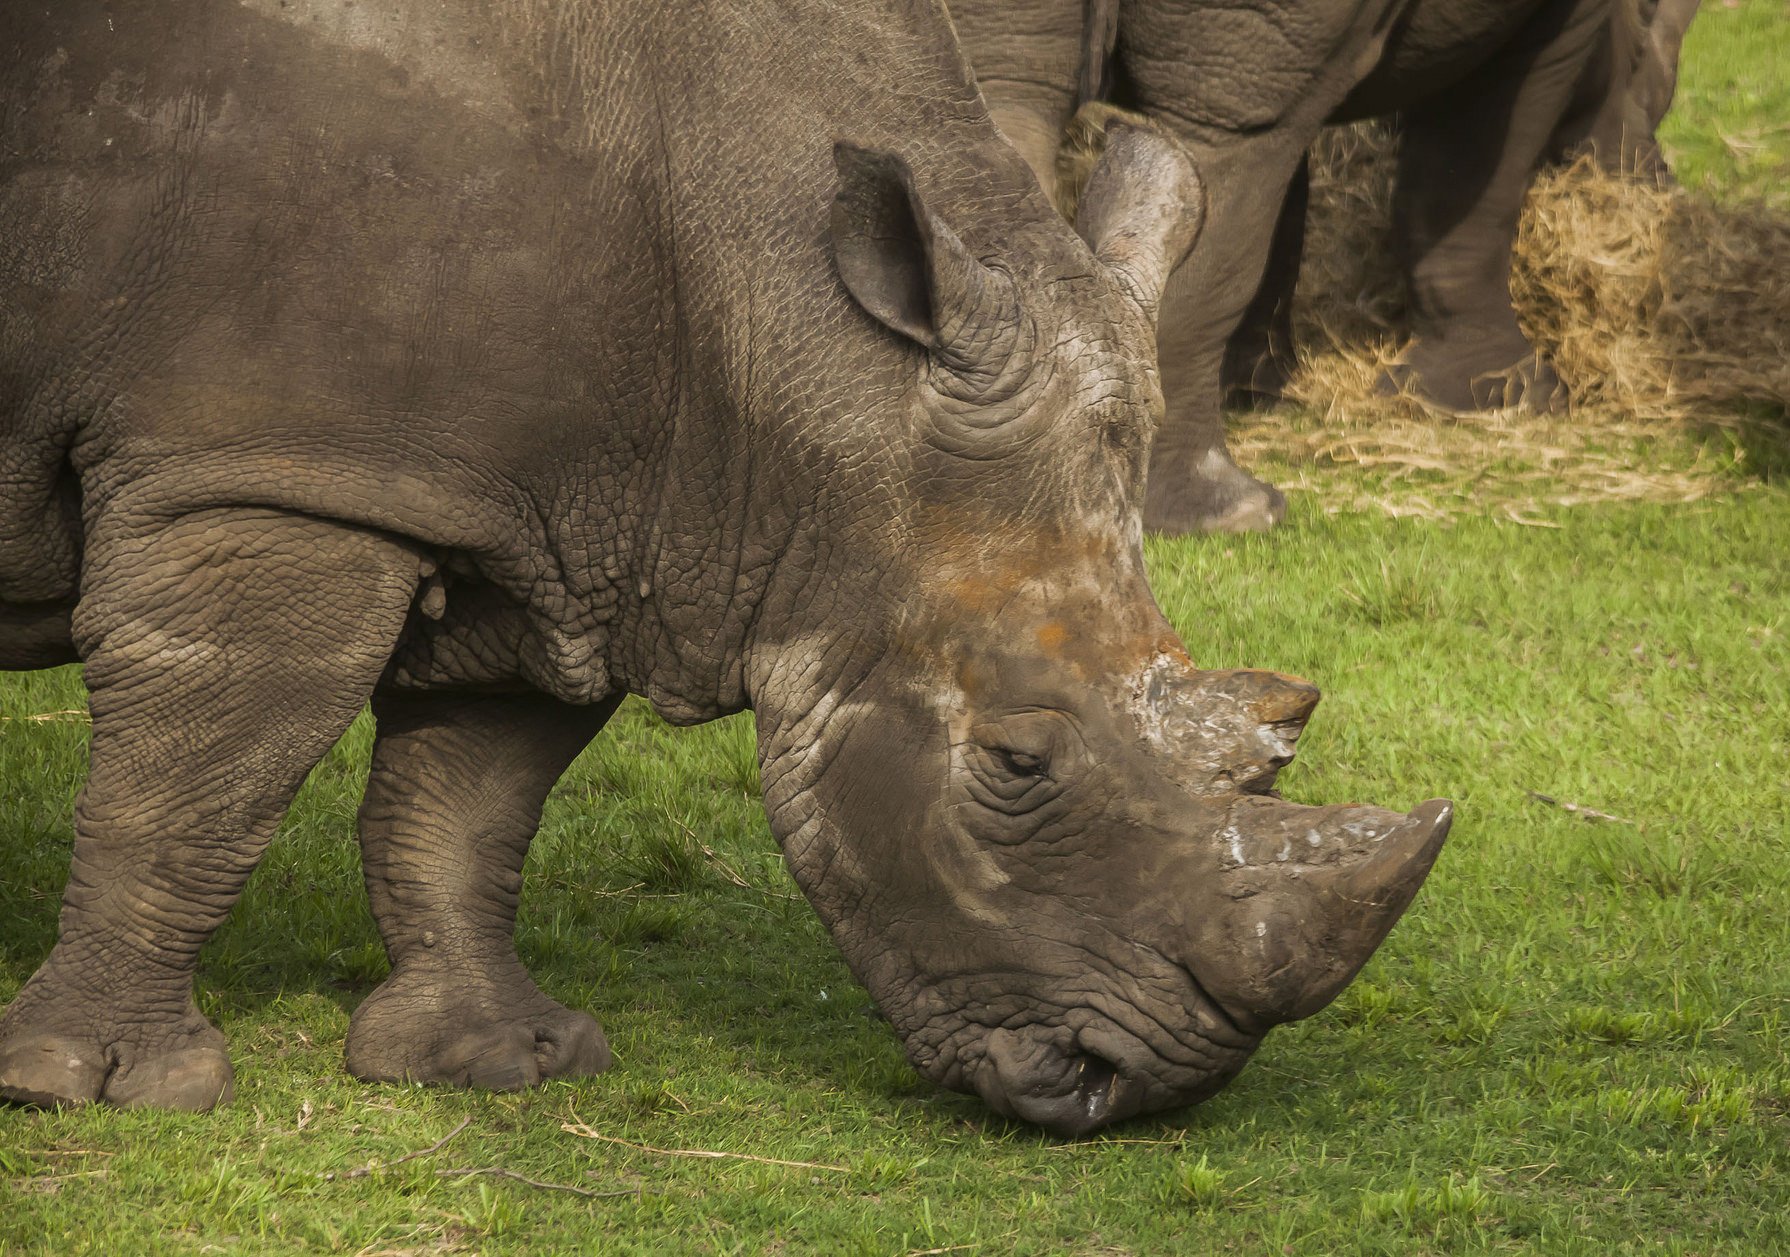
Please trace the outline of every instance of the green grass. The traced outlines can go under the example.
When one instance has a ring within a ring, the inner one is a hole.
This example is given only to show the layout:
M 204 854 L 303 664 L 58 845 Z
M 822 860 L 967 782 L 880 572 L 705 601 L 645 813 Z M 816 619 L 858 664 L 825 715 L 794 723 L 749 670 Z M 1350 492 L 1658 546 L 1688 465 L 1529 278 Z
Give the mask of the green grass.
M 1790 13 L 1783 0 L 1739 0 L 1731 7 L 1722 0 L 1705 0 L 1686 37 L 1680 84 L 1672 112 L 1659 130 L 1661 139 L 1676 175 L 1689 186 L 1740 198 L 1760 200 L 1779 208 L 1790 206 Z
M 347 1015 L 386 971 L 360 886 L 352 826 L 372 732 L 363 721 L 317 769 L 240 906 L 204 956 L 199 1000 L 232 1039 L 239 1099 L 215 1115 L 0 1110 L 0 1253 L 294 1252 L 1379 1253 L 1476 1252 L 1758 1254 L 1790 1250 L 1790 492 L 1780 483 L 1688 507 L 1612 506 L 1543 512 L 1539 528 L 1485 518 L 1435 524 L 1323 513 L 1306 497 L 1271 537 L 1151 544 L 1159 600 L 1203 664 L 1273 666 L 1317 679 L 1328 696 L 1282 784 L 1293 799 L 1408 804 L 1438 793 L 1458 800 L 1456 833 L 1419 901 L 1359 979 L 1322 1015 L 1276 1032 L 1234 1086 L 1201 1108 L 1132 1124 L 1090 1144 L 1060 1145 L 919 1081 L 781 868 L 757 802 L 748 720 L 676 732 L 631 703 L 560 785 L 530 861 L 519 947 L 549 993 L 604 1019 L 618 1062 L 603 1078 L 506 1097 L 358 1084 L 340 1068 Z M 21 717 L 81 708 L 78 675 L 65 671 L 0 679 L 0 1002 L 11 997 L 50 947 L 71 838 L 69 809 L 84 770 L 85 724 Z M 1769 192 L 1769 180 L 1715 136 L 1779 128 L 1790 115 L 1782 64 L 1790 23 L 1779 0 L 1745 0 L 1733 11 L 1712 2 L 1692 33 L 1681 117 L 1668 132 L 1685 178 L 1735 195 Z M 816 1165 L 665 1156 L 563 1130 L 577 1124 L 638 1146 L 721 1151 Z M 343 1172 L 428 1148 L 467 1123 L 436 1153 L 350 1179 Z M 470 1170 L 491 1169 L 618 1196 L 590 1198 Z M 1621 817 L 1591 822 L 1534 794 Z
M 676 732 L 631 704 L 561 785 L 531 861 L 520 947 L 551 994 L 604 1016 L 619 1062 L 603 1079 L 505 1098 L 359 1085 L 339 1067 L 347 1014 L 385 970 L 359 884 L 350 825 L 369 745 L 363 725 L 319 768 L 240 908 L 206 954 L 200 998 L 232 1039 L 240 1072 L 237 1104 L 210 1117 L 104 1112 L 0 1113 L 0 1248 L 9 1251 L 547 1251 L 790 1251 L 883 1253 L 978 1244 L 990 1252 L 1405 1252 L 1494 1250 L 1605 1253 L 1645 1237 L 1663 1252 L 1761 1253 L 1790 1245 L 1790 987 L 1783 957 L 1790 938 L 1790 566 L 1790 492 L 1770 488 L 1691 508 L 1621 507 L 1556 513 L 1557 529 L 1468 520 L 1446 527 L 1300 510 L 1276 536 L 1151 546 L 1161 601 L 1202 663 L 1272 665 L 1320 679 L 1328 697 L 1284 786 L 1300 800 L 1457 798 L 1457 833 L 1417 904 L 1361 978 L 1325 1014 L 1275 1033 L 1235 1086 L 1202 1108 L 1125 1126 L 1108 1141 L 1062 1147 L 918 1081 L 780 868 L 756 801 L 747 721 Z M 9 722 L 0 741 L 0 999 L 12 994 L 50 944 L 86 730 L 79 722 Z M 8 681 L 6 715 L 78 707 L 78 679 L 69 670 Z M 847 1167 L 839 1171 L 654 1155 L 562 1131 L 572 1120 L 641 1145 L 719 1150 Z M 435 1170 L 489 1167 L 596 1191 L 638 1187 L 640 1196 L 588 1199 L 488 1176 L 438 1177 Z M 352 1181 L 318 1177 L 429 1146 L 468 1117 L 470 1126 L 438 1154 Z M 1625 818 L 1595 823 L 1533 799 L 1532 791 Z

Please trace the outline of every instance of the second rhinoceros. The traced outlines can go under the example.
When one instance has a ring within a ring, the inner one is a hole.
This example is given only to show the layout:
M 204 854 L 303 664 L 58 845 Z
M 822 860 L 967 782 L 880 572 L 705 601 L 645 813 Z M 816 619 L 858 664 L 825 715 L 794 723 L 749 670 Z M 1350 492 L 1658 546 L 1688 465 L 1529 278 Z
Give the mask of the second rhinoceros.
M 1289 344 L 1286 292 L 1296 275 L 1306 208 L 1308 147 L 1325 123 L 1398 114 L 1403 132 L 1394 200 L 1395 241 L 1408 290 L 1409 343 L 1386 385 L 1409 386 L 1446 411 L 1565 402 L 1560 380 L 1519 329 L 1507 283 L 1523 198 L 1543 157 L 1564 144 L 1589 140 L 1612 166 L 1644 165 L 1672 87 L 1678 48 L 1696 0 L 950 0 L 952 13 L 998 122 L 1049 186 L 1064 131 L 1079 101 L 1105 91 L 1185 142 L 1209 189 L 1209 229 L 1166 291 L 1158 346 L 1169 408 L 1153 452 L 1145 509 L 1146 526 L 1168 532 L 1257 530 L 1272 527 L 1284 514 L 1284 496 L 1237 467 L 1225 448 L 1221 406 L 1223 377 L 1249 385 L 1280 314 L 1278 341 Z
M 0 353 L 0 662 L 20 668 L 84 658 L 94 733 L 57 945 L 0 1022 L 0 1094 L 22 1102 L 210 1107 L 233 1090 L 226 1045 L 191 995 L 199 948 L 230 908 L 303 776 L 370 697 L 379 727 L 360 830 L 368 888 L 393 971 L 351 1018 L 346 1060 L 359 1077 L 509 1087 L 601 1071 L 611 1059 L 596 1021 L 539 991 L 511 944 L 523 859 L 549 787 L 629 691 L 680 723 L 755 709 L 766 808 L 790 869 L 925 1076 L 1064 1134 L 1206 1096 L 1235 1074 L 1271 1025 L 1320 1008 L 1370 955 L 1430 870 L 1450 812 L 1295 806 L 1269 794 L 1317 694 L 1273 673 L 1198 671 L 1150 599 L 1140 553 L 1139 502 L 1160 396 L 1151 366 L 1155 299 L 1196 232 L 1197 178 L 1183 156 L 1144 132 L 1121 133 L 1089 183 L 1077 235 L 1053 215 L 1020 157 L 997 134 L 934 0 L 661 5 L 648 0 L 149 0 L 8 5 L 0 109 Z

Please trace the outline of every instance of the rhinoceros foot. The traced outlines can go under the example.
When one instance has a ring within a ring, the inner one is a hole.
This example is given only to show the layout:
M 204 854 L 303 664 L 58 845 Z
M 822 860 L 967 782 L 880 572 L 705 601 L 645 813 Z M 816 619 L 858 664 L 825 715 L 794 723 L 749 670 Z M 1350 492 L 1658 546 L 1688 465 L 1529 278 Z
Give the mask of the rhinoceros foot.
M 1462 415 L 1480 411 L 1515 408 L 1537 413 L 1553 413 L 1566 407 L 1568 392 L 1551 364 L 1514 331 L 1509 336 L 1454 336 L 1414 340 L 1382 377 L 1378 389 L 1383 395 L 1412 394 L 1425 404 L 1449 414 Z
M 10 1014 L 0 1038 L 0 1099 L 38 1107 L 67 1107 L 99 1102 L 121 1107 L 146 1107 L 202 1112 L 229 1101 L 234 1095 L 233 1074 L 223 1035 L 190 1005 L 185 1016 L 172 1028 L 152 1023 L 134 1025 L 128 1034 L 115 1035 L 96 1029 L 37 1029 Z
M 1254 478 L 1237 466 L 1223 448 L 1215 446 L 1195 456 L 1184 457 L 1160 444 L 1152 457 L 1147 480 L 1143 523 L 1149 531 L 1171 534 L 1266 532 L 1285 518 L 1286 499 L 1278 489 Z
M 613 1060 L 604 1035 L 595 1018 L 550 1000 L 518 966 L 507 978 L 494 974 L 475 978 L 444 971 L 397 971 L 355 1010 L 347 1036 L 346 1061 L 349 1072 L 366 1081 L 431 1083 L 503 1091 L 522 1090 L 548 1079 L 592 1076 L 608 1069 Z

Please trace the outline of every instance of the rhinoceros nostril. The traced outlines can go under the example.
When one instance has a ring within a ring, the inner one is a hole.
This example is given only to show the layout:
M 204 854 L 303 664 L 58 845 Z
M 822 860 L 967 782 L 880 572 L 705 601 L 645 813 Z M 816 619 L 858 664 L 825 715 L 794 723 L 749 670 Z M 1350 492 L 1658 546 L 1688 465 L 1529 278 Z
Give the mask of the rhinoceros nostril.
M 1091 1133 L 1113 1120 L 1120 1112 L 1127 1084 L 1118 1067 L 1104 1057 L 1092 1052 L 1081 1052 L 1072 1058 L 1073 1068 L 1066 1078 L 1067 1088 L 1058 1095 L 1044 1094 L 1028 1098 L 1023 1115 L 1056 1134 L 1077 1137 Z

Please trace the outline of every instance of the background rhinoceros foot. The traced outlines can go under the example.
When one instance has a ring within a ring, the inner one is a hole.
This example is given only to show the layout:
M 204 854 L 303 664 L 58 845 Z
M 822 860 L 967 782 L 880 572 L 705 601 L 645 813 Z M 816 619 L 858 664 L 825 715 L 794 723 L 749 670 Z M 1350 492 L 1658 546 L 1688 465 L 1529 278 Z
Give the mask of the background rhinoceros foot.
M 1281 491 L 1249 475 L 1235 464 L 1219 445 L 1189 457 L 1159 446 L 1153 456 L 1147 480 L 1144 525 L 1149 531 L 1171 534 L 1262 532 L 1272 529 L 1285 516 L 1286 502 Z
M 431 1083 L 503 1091 L 521 1090 L 549 1079 L 592 1076 L 608 1069 L 612 1060 L 605 1036 L 595 1018 L 552 1001 L 521 971 L 506 980 L 409 973 L 398 971 L 361 1004 L 351 1020 L 345 1051 L 348 1072 L 366 1081 Z
M 103 1103 L 121 1107 L 148 1107 L 199 1112 L 227 1102 L 234 1096 L 233 1071 L 222 1034 L 189 1005 L 185 1016 L 172 1026 L 142 1021 L 127 1031 L 112 1033 L 89 1024 L 78 1028 L 25 1017 L 25 1008 L 9 1014 L 0 1033 L 0 1099 L 41 1108 Z
M 1453 415 L 1513 407 L 1544 414 L 1563 409 L 1568 399 L 1567 391 L 1552 365 L 1519 335 L 1507 337 L 1431 338 L 1414 340 L 1382 378 L 1380 388 L 1383 395 L 1412 394 L 1431 407 Z

